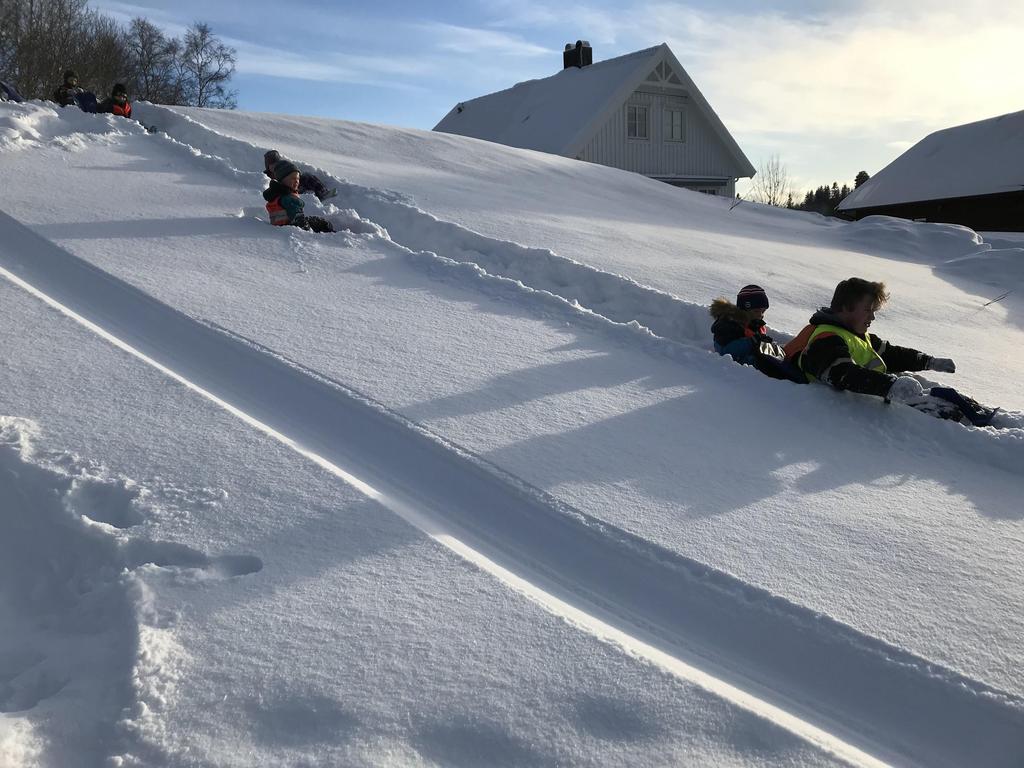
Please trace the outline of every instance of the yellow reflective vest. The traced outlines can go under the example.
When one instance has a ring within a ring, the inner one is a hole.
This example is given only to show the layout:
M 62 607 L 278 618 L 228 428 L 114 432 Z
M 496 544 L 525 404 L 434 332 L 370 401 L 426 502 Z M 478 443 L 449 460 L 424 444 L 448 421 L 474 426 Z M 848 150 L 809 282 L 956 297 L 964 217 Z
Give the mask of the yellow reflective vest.
M 886 373 L 886 364 L 872 346 L 867 336 L 859 336 L 844 328 L 833 325 L 823 324 L 817 326 L 810 336 L 804 349 L 808 349 L 817 337 L 824 335 L 838 335 L 843 339 L 850 353 L 850 360 L 858 366 L 882 373 Z M 815 377 L 805 371 L 804 373 L 809 382 L 816 381 Z M 800 354 L 799 366 L 803 372 L 803 354 Z

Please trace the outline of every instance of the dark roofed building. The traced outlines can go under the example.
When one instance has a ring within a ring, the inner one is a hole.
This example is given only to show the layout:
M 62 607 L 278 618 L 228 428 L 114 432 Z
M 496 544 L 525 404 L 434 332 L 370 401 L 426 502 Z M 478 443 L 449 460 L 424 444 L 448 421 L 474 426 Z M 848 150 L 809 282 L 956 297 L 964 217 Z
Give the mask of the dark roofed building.
M 959 224 L 981 231 L 1024 231 L 1024 111 L 937 131 L 923 139 L 846 197 L 838 207 L 838 215 L 854 219 L 879 214 L 924 221 Z

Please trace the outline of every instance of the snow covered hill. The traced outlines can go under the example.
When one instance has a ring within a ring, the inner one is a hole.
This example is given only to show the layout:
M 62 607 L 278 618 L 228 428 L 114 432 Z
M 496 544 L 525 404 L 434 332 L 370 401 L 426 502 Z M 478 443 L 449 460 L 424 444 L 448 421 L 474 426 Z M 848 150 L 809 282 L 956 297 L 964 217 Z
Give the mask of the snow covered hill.
M 1024 248 L 958 227 L 873 218 L 854 224 L 703 196 L 605 168 L 452 136 L 309 118 L 137 106 L 152 135 L 134 122 L 32 104 L 0 104 L 0 171 L 8 181 L 0 198 L 0 317 L 4 327 L 0 396 L 0 765 L 14 765 L 929 765 L 1017 766 L 1024 757 L 1024 428 L 1022 378 Z M 957 375 L 932 374 L 1004 409 L 998 430 L 966 428 L 868 398 L 772 381 L 710 353 L 708 303 L 750 281 L 767 288 L 777 335 L 794 334 L 842 277 L 885 279 L 895 297 L 872 328 L 884 337 L 957 360 Z M 272 146 L 340 189 L 332 204 L 305 203 L 344 231 L 327 237 L 268 225 L 262 205 L 262 153 Z

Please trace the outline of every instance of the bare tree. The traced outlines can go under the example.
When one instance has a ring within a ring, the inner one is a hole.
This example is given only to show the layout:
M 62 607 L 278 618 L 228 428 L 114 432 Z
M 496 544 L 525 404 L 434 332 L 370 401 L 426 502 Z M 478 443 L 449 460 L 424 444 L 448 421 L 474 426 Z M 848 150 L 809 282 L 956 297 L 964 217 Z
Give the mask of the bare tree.
M 30 98 L 48 98 L 62 81 L 64 71 L 69 68 L 77 70 L 83 86 L 105 91 L 128 73 L 123 31 L 117 21 L 87 8 L 87 0 L 0 0 L 0 73 L 14 81 L 24 95 Z
M 180 103 L 182 95 L 181 76 L 176 65 L 181 49 L 181 43 L 174 38 L 168 39 L 154 24 L 142 17 L 136 17 L 130 24 L 126 43 L 129 55 L 130 67 L 133 74 L 131 89 L 136 98 L 156 103 Z
M 20 28 L 21 1 L 15 0 L 0 0 L 0 76 L 13 78 L 15 71 L 15 59 Z
M 752 180 L 752 196 L 755 201 L 774 206 L 784 206 L 788 195 L 792 194 L 792 189 L 787 167 L 782 163 L 778 155 L 772 155 L 767 162 L 762 162 L 758 172 Z
M 237 91 L 229 90 L 228 84 L 235 71 L 236 50 L 222 43 L 212 32 L 207 24 L 196 22 L 186 33 L 181 58 L 184 80 L 185 101 L 191 106 L 225 108 L 233 109 L 236 105 Z
M 78 53 L 75 59 L 91 87 L 101 96 L 109 94 L 115 82 L 126 83 L 131 68 L 125 32 L 119 23 L 112 18 L 95 12 L 90 12 L 85 21 L 78 45 Z
M 123 82 L 137 98 L 163 103 L 232 108 L 236 105 L 237 92 L 228 87 L 235 70 L 236 51 L 217 38 L 206 24 L 196 23 L 186 33 L 183 40 L 167 36 L 145 18 L 134 18 L 127 30 L 113 19 L 89 8 L 87 0 L 0 0 L 0 77 L 12 80 L 27 98 L 51 98 L 66 69 L 75 69 L 83 88 L 105 95 L 116 82 Z

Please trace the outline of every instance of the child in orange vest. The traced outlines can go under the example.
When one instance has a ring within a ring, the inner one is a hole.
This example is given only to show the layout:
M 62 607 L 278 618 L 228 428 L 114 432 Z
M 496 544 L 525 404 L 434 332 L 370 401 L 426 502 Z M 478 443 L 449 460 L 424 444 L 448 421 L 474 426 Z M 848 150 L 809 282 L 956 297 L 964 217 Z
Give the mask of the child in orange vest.
M 317 216 L 306 216 L 303 212 L 304 204 L 299 195 L 299 170 L 288 160 L 281 160 L 273 167 L 273 178 L 268 189 L 263 192 L 271 224 L 278 226 L 290 225 L 318 233 L 335 231 L 331 222 Z
M 120 83 L 116 83 L 112 89 L 111 96 L 100 103 L 97 108 L 97 112 L 102 113 L 108 113 L 130 118 L 132 117 L 132 107 L 128 97 L 126 87 Z

